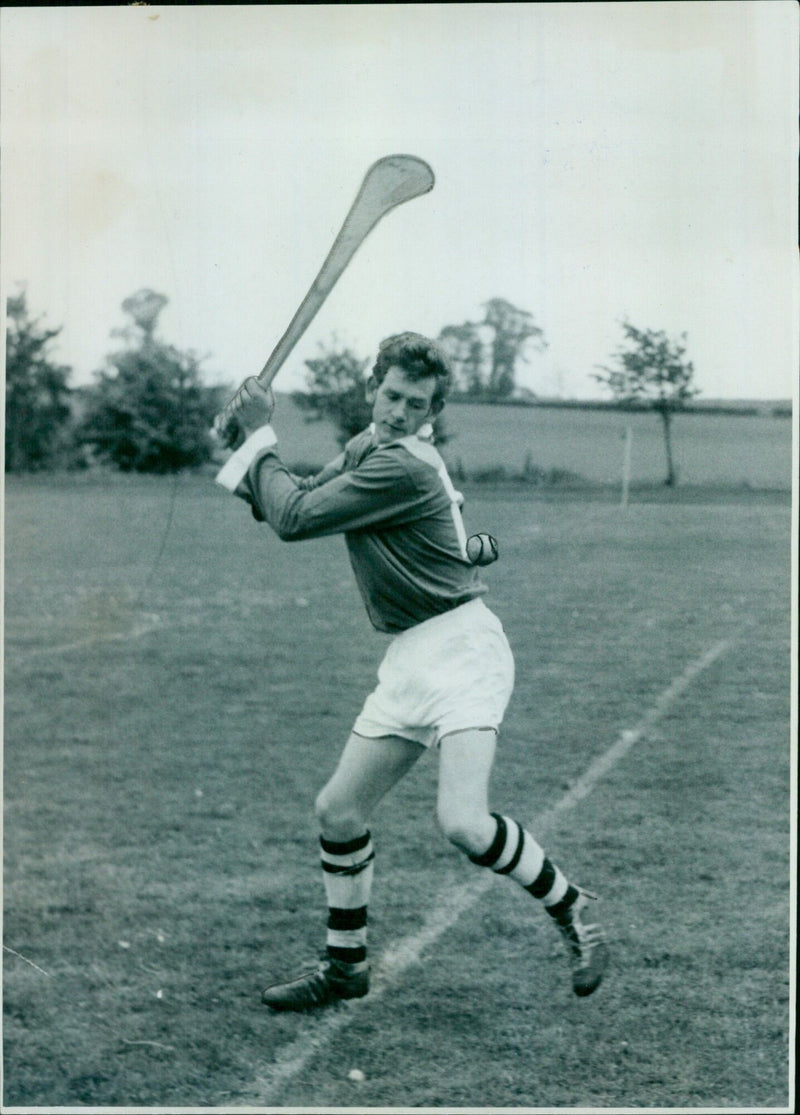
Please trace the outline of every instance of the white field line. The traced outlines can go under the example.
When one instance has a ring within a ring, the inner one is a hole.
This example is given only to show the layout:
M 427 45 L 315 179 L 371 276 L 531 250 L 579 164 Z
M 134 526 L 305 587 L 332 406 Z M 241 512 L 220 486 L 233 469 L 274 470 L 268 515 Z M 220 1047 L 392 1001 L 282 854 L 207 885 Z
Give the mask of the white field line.
M 128 631 L 99 633 L 72 642 L 47 646 L 29 650 L 15 651 L 7 646 L 5 650 L 5 660 L 11 663 L 24 662 L 35 658 L 61 654 L 84 648 L 99 643 L 139 638 L 162 626 L 163 620 L 152 618 L 136 624 Z
M 476 902 L 496 881 L 492 872 L 483 872 L 469 882 L 454 889 L 433 909 L 418 932 L 389 945 L 379 960 L 369 996 L 365 999 L 342 1003 L 320 1016 L 309 1016 L 308 1026 L 297 1038 L 279 1050 L 273 1062 L 263 1067 L 242 1094 L 247 1106 L 275 1106 L 280 1091 L 303 1071 L 315 1054 L 322 1051 L 335 1035 L 348 1024 L 352 1012 L 380 998 L 458 919 L 462 913 Z M 686 667 L 657 698 L 634 727 L 623 731 L 607 751 L 593 761 L 565 795 L 536 820 L 536 832 L 545 834 L 559 815 L 571 809 L 591 792 L 596 785 L 634 745 L 648 733 L 698 676 L 731 647 L 732 640 L 726 639 L 715 644 Z
M 5 650 L 5 661 L 13 664 L 26 662 L 31 659 L 67 653 L 97 644 L 112 641 L 122 641 L 141 637 L 156 629 L 174 625 L 173 621 L 151 614 L 145 614 L 140 622 L 135 624 L 128 631 L 99 633 L 66 643 L 45 646 L 32 649 L 15 650 L 6 643 Z M 324 598 L 329 589 L 321 589 L 315 592 L 307 591 L 305 595 L 298 593 L 288 594 L 278 600 L 279 604 L 291 600 L 296 607 L 305 608 L 316 598 Z M 341 580 L 332 587 L 338 588 L 344 585 L 349 585 L 349 581 Z
M 26 957 L 9 946 L 3 945 L 3 950 L 17 957 L 22 960 L 44 976 L 50 977 L 50 974 Z

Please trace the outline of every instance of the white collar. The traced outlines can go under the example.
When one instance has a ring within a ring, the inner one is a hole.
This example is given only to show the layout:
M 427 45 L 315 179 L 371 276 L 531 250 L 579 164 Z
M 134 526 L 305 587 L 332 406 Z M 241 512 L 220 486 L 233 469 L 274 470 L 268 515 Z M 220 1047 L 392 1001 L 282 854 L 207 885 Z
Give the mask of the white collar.
M 427 422 L 422 425 L 414 436 L 423 441 L 431 443 L 433 442 L 433 423 Z M 373 421 L 369 426 L 369 431 L 374 437 L 375 429 L 375 424 Z

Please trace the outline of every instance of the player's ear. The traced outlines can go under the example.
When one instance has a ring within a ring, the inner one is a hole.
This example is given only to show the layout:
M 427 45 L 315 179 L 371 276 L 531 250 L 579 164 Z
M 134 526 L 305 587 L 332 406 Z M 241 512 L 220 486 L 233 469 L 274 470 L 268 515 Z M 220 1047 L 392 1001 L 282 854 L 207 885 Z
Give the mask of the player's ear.
M 365 395 L 367 403 L 371 405 L 374 403 L 379 385 L 375 379 L 371 374 L 367 381 L 365 389 Z
M 433 417 L 438 416 L 442 411 L 445 404 L 445 400 L 441 398 L 432 400 L 432 402 L 428 413 Z

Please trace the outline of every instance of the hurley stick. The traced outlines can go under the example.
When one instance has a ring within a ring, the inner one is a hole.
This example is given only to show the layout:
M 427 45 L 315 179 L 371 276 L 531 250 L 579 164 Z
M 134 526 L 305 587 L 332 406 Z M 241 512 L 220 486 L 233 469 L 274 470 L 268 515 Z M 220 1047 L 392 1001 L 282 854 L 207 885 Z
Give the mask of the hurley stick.
M 434 184 L 434 175 L 427 163 L 417 157 L 406 155 L 392 155 L 380 159 L 369 168 L 353 203 L 315 280 L 257 378 L 261 385 L 266 387 L 271 383 L 295 346 L 306 330 L 360 245 L 382 217 L 395 207 L 431 190 Z M 222 443 L 229 446 L 236 437 L 236 423 L 231 419 L 230 402 L 215 420 L 215 430 Z

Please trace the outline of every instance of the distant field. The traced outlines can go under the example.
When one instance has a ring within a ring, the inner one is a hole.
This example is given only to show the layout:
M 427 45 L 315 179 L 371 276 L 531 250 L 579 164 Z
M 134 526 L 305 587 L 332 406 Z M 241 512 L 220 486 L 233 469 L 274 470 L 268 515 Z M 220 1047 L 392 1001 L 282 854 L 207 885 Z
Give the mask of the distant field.
M 36 1106 L 310 1107 L 597 1107 L 790 1109 L 789 518 L 785 496 L 633 503 L 624 514 L 611 497 L 471 494 L 466 525 L 498 535 L 502 559 L 488 571 L 491 602 L 506 626 L 517 660 L 517 687 L 501 737 L 492 803 L 529 824 L 575 880 L 597 891 L 614 958 L 608 981 L 589 1001 L 575 1000 L 561 947 L 541 911 L 512 884 L 494 877 L 452 917 L 447 903 L 483 875 L 440 837 L 434 823 L 435 757 L 430 755 L 387 802 L 373 824 L 378 856 L 371 925 L 374 965 L 385 992 L 317 1018 L 272 1016 L 258 1001 L 264 983 L 314 958 L 324 937 L 312 802 L 370 686 L 386 640 L 368 629 L 340 539 L 283 545 L 236 501 L 201 479 L 11 479 L 6 504 L 4 1104 L 26 1110 Z M 568 812 L 548 813 L 627 730 L 637 742 Z M 416 941 L 428 942 L 393 981 L 391 961 Z M 363 1084 L 347 1080 L 354 1065 L 366 1074 Z
M 632 477 L 633 484 L 657 484 L 666 476 L 664 444 L 660 420 L 653 414 L 629 414 L 612 410 L 453 404 L 446 409 L 446 431 L 453 436 L 442 451 L 452 467 L 460 462 L 467 473 L 500 465 L 512 473 L 522 471 L 526 458 L 543 470 L 560 469 L 575 473 L 593 483 L 616 483 L 620 481 L 626 426 L 633 428 Z M 679 414 L 673 421 L 673 449 L 680 482 L 690 485 L 748 486 L 752 488 L 789 490 L 791 486 L 791 419 L 787 417 L 698 414 Z M 308 423 L 289 397 L 280 397 L 275 422 L 287 460 L 322 463 L 339 451 L 331 426 L 326 423 Z

